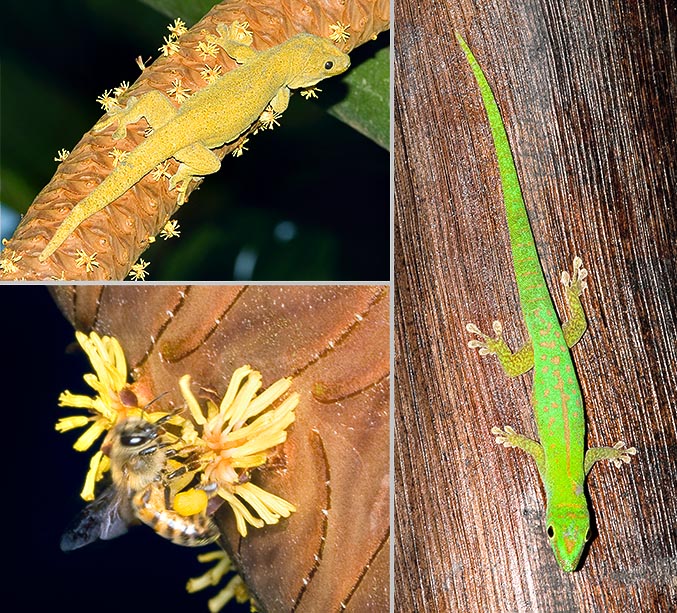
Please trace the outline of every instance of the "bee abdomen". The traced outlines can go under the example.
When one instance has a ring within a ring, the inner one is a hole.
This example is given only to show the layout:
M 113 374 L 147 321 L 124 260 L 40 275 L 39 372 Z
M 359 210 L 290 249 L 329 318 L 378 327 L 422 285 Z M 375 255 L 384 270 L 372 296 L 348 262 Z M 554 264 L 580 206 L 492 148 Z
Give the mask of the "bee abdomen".
M 145 524 L 151 527 L 156 533 L 178 545 L 194 547 L 209 544 L 218 539 L 219 535 L 218 529 L 212 520 L 205 515 L 195 515 L 187 517 L 181 515 L 175 511 L 166 508 L 163 495 L 156 484 L 154 484 L 134 495 L 133 504 L 136 516 Z

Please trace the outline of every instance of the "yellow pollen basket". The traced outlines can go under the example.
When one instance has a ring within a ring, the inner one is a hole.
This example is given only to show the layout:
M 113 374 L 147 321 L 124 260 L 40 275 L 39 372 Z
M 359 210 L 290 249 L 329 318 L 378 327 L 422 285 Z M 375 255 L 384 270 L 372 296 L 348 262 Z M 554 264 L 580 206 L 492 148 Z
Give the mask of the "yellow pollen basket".
M 204 490 L 198 489 L 192 489 L 177 494 L 174 498 L 173 505 L 174 510 L 179 514 L 186 517 L 202 513 L 206 510 L 208 502 L 208 495 Z

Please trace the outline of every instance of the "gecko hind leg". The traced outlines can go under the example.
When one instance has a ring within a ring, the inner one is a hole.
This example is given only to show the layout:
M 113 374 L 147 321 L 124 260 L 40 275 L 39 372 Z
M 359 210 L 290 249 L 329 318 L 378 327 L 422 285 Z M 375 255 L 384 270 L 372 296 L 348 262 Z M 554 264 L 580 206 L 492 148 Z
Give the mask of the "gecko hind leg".
M 605 460 L 612 462 L 615 467 L 620 467 L 625 463 L 629 463 L 632 456 L 637 454 L 636 448 L 632 447 L 627 448 L 625 442 L 619 441 L 612 447 L 605 446 L 601 447 L 596 447 L 588 449 L 585 455 L 584 469 L 586 476 L 598 461 Z
M 181 182 L 188 182 L 194 177 L 199 176 L 203 176 L 217 172 L 220 168 L 221 162 L 217 155 L 210 149 L 202 145 L 196 143 L 183 148 L 174 154 L 173 157 L 180 162 L 177 172 L 169 179 L 169 189 L 172 190 Z
M 274 113 L 282 114 L 288 107 L 290 99 L 290 92 L 289 87 L 283 86 L 276 94 L 270 102 L 270 106 Z
M 565 288 L 567 301 L 571 315 L 569 320 L 564 323 L 562 327 L 566 343 L 570 347 L 574 346 L 580 339 L 583 335 L 587 327 L 587 320 L 580 299 L 587 286 L 586 278 L 589 272 L 583 267 L 581 257 L 575 256 L 573 262 L 573 273 L 571 276 L 568 271 L 561 272 L 561 281 Z
M 506 425 L 503 430 L 498 427 L 493 427 L 490 432 L 495 436 L 496 443 L 501 444 L 507 448 L 518 448 L 524 451 L 533 457 L 536 462 L 539 471 L 543 471 L 545 460 L 544 451 L 542 445 L 536 441 L 523 435 L 516 433 L 512 427 Z
M 533 344 L 527 343 L 516 352 L 512 352 L 503 339 L 503 331 L 502 324 L 498 321 L 494 321 L 492 326 L 495 334 L 493 338 L 481 332 L 477 326 L 473 323 L 469 323 L 465 326 L 467 331 L 479 337 L 479 339 L 473 339 L 468 342 L 468 347 L 478 349 L 480 355 L 496 355 L 501 365 L 507 376 L 512 377 L 520 375 L 530 370 L 534 365 Z
M 127 125 L 137 123 L 143 116 L 153 131 L 166 124 L 174 118 L 178 112 L 177 109 L 166 95 L 160 91 L 154 90 L 144 94 L 140 97 L 131 97 L 124 108 L 118 110 L 104 117 L 94 126 L 93 130 L 98 132 L 103 130 L 116 121 L 119 125 L 113 134 L 113 138 L 118 139 L 125 138 Z

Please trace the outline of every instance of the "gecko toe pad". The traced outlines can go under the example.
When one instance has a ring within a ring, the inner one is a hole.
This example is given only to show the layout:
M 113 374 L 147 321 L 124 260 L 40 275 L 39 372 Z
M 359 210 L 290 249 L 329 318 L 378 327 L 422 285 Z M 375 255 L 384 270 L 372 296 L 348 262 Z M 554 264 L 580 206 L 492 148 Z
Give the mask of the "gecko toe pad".
M 579 297 L 587 288 L 587 284 L 586 279 L 588 275 L 588 271 L 583 266 L 582 260 L 579 256 L 575 256 L 573 262 L 573 275 L 566 271 L 561 272 L 561 281 L 567 290 Z
M 493 338 L 485 334 L 473 323 L 466 324 L 466 331 L 479 337 L 479 339 L 473 339 L 468 342 L 468 347 L 478 349 L 480 355 L 496 354 L 502 342 L 502 337 L 503 331 L 502 324 L 498 321 L 494 321 L 492 327 L 496 337 Z

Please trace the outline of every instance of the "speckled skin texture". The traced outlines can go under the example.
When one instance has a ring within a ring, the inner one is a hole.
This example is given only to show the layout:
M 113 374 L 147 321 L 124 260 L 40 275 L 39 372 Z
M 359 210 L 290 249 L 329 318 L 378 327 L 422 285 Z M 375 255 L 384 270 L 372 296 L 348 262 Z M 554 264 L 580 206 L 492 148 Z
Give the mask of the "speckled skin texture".
M 118 198 L 159 164 L 172 156 L 181 163 L 177 172 L 170 180 L 169 187 L 173 189 L 195 176 L 203 176 L 220 170 L 220 160 L 211 150 L 235 140 L 253 124 L 270 105 L 278 114 L 287 108 L 290 89 L 310 87 L 324 79 L 344 72 L 351 65 L 348 55 L 337 49 L 331 41 L 311 34 L 299 34 L 280 44 L 265 51 L 257 52 L 250 48 L 251 37 L 243 42 L 233 40 L 226 25 L 218 29 L 220 37 L 211 37 L 234 59 L 243 65 L 219 78 L 189 98 L 177 109 L 161 91 L 149 92 L 138 99 L 131 97 L 125 108 L 99 122 L 94 130 L 102 130 L 117 121 L 116 139 L 125 136 L 126 126 L 144 117 L 153 130 L 149 137 L 131 152 L 95 190 L 72 209 L 40 255 L 40 261 L 46 260 L 83 221 Z

